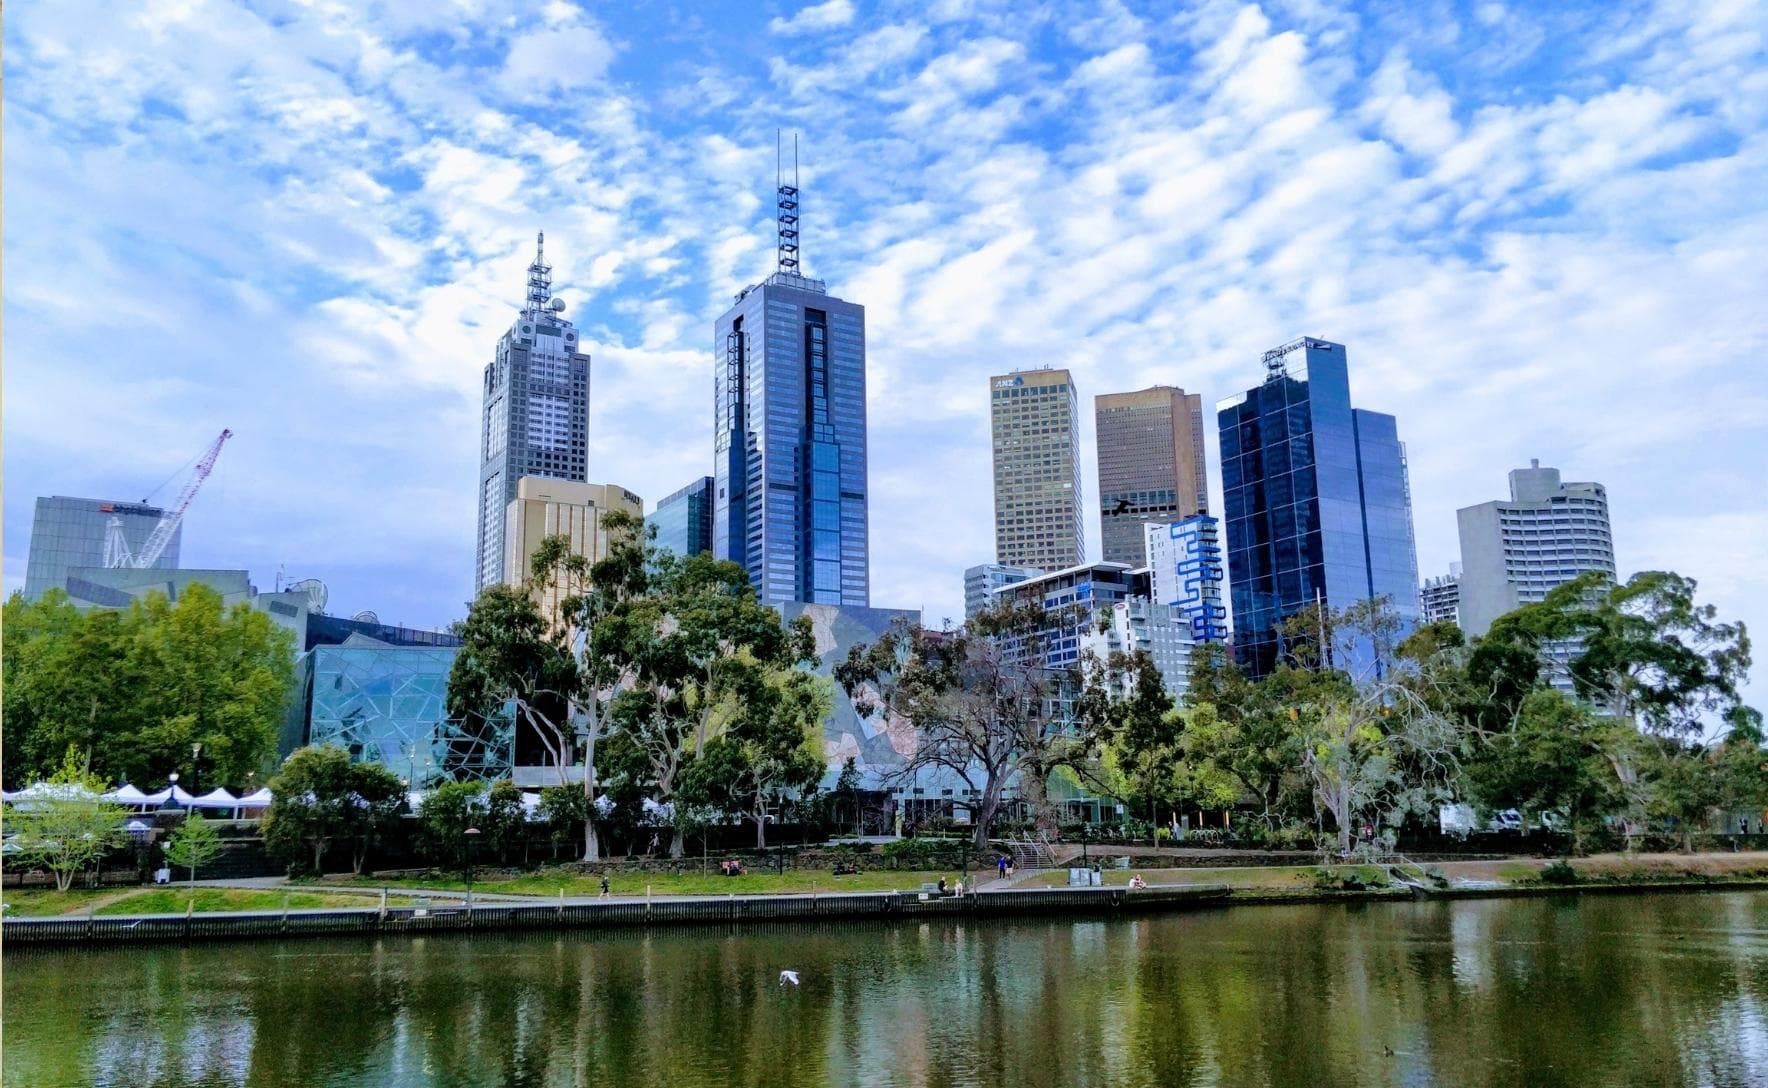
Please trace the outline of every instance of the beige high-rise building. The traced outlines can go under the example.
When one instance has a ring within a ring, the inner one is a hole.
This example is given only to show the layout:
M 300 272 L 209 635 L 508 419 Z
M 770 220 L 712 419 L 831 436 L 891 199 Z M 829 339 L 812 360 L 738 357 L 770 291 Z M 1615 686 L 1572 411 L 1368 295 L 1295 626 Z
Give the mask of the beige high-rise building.
M 618 485 L 599 485 L 557 479 L 523 476 L 517 483 L 516 497 L 508 504 L 505 520 L 506 548 L 503 567 L 509 584 L 518 584 L 529 578 L 532 552 L 546 536 L 568 535 L 573 553 L 595 560 L 607 557 L 610 539 L 602 524 L 602 517 L 613 509 L 627 512 L 642 525 L 644 507 L 639 496 Z M 556 603 L 559 589 L 555 582 L 542 590 L 539 603 L 546 612 Z
M 1157 386 L 1139 391 L 1095 396 L 1095 412 L 1103 560 L 1138 567 L 1146 564 L 1144 525 L 1151 522 L 1170 523 L 1208 512 L 1208 504 L 1201 397 L 1172 386 Z
M 1082 488 L 1078 452 L 1078 399 L 1069 370 L 1044 368 L 991 377 L 991 409 L 993 446 L 996 561 L 1005 565 L 1055 571 L 1081 564 L 1085 554 Z

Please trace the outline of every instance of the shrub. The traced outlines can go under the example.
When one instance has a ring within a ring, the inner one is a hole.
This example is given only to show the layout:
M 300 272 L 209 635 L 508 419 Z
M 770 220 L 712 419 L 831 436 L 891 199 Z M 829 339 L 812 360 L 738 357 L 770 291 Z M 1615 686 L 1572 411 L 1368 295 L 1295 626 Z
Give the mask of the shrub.
M 897 840 L 883 845 L 879 852 L 882 857 L 892 862 L 897 868 L 926 869 L 959 868 L 962 864 L 967 842 L 961 840 L 917 839 Z
M 1566 860 L 1560 859 L 1548 864 L 1540 871 L 1539 878 L 1544 882 L 1553 884 L 1566 885 L 1578 883 L 1582 878 Z

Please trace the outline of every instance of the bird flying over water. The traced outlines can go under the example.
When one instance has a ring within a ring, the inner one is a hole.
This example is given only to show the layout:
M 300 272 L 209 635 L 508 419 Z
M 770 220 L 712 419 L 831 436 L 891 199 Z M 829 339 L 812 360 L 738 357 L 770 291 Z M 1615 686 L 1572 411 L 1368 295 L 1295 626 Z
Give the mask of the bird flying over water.
M 780 985 L 790 984 L 794 986 L 800 985 L 800 979 L 797 971 L 791 970 L 781 970 L 779 980 Z

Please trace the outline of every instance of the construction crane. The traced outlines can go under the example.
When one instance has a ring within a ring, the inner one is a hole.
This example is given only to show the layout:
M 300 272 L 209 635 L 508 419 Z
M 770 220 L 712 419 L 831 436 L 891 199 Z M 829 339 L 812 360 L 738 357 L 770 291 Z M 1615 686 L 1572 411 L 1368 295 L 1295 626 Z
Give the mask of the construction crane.
M 142 569 L 152 567 L 163 554 L 195 496 L 212 471 L 224 443 L 231 435 L 231 429 L 224 429 L 197 462 L 193 474 L 172 506 L 165 511 L 138 553 L 132 552 L 124 535 L 122 520 L 114 514 L 108 522 L 104 554 L 104 566 L 112 568 L 124 567 Z

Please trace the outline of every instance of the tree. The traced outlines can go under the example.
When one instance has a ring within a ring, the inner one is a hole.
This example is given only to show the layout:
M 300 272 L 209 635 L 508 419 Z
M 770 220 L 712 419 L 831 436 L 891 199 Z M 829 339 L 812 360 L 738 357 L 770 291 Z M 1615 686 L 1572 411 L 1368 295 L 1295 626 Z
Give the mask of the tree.
M 1075 619 L 1007 602 L 970 618 L 962 628 L 933 631 L 916 624 L 897 624 L 869 646 L 854 646 L 834 674 L 863 716 L 882 710 L 914 724 L 916 747 L 895 777 L 905 782 L 926 769 L 943 770 L 964 782 L 974 796 L 974 848 L 984 850 L 1009 783 L 1016 783 L 1041 821 L 1050 817 L 1042 802 L 1048 777 L 1056 768 L 1078 764 L 1093 748 L 1091 735 L 1064 711 L 1060 695 L 1078 690 L 1079 676 L 1072 670 L 1049 667 L 1045 656 L 1046 631 L 1076 623 Z
M 477 829 L 487 849 L 498 851 L 501 858 L 520 833 L 525 819 L 519 792 L 508 779 L 489 784 L 478 782 L 447 782 L 430 792 L 421 803 L 417 815 L 421 840 L 428 858 L 439 867 L 465 871 L 473 862 L 474 847 L 466 833 L 469 828 Z
M 285 860 L 292 870 L 307 862 L 315 875 L 323 872 L 324 857 L 334 841 L 362 831 L 355 791 L 358 781 L 346 750 L 330 745 L 304 747 L 292 753 L 269 784 L 273 799 L 259 830 L 270 853 Z
M 1150 654 L 1145 649 L 1127 653 L 1115 650 L 1102 660 L 1089 652 L 1083 658 L 1084 688 L 1077 713 L 1103 740 L 1099 774 L 1087 775 L 1135 812 L 1147 812 L 1151 829 L 1159 824 L 1158 807 L 1178 805 L 1183 793 L 1181 736 L 1185 719 L 1174 712 L 1174 703 Z
M 15 803 L 6 812 L 6 825 L 24 867 L 45 869 L 53 874 L 58 891 L 68 890 L 76 874 L 98 865 L 108 851 L 125 841 L 125 809 L 101 799 L 106 783 L 84 770 L 85 758 L 70 746 L 59 769 L 48 779 L 45 788 L 32 797 Z
M 168 838 L 163 848 L 168 863 L 176 868 L 188 868 L 190 885 L 193 889 L 197 869 L 211 863 L 221 855 L 223 848 L 218 831 L 198 812 L 193 810 L 188 813 L 180 825 Z
M 860 795 L 861 776 L 854 756 L 848 756 L 843 763 L 836 782 L 834 795 L 847 805 L 852 812 L 854 832 L 856 836 L 863 834 Z M 841 817 L 837 813 L 836 822 L 840 822 Z
M 292 682 L 294 655 L 292 634 L 243 602 L 227 609 L 217 591 L 199 583 L 185 588 L 175 606 L 158 592 L 131 603 L 127 610 L 78 611 L 59 590 L 32 604 L 16 594 L 5 606 L 5 775 L 16 784 L 50 770 L 70 742 L 87 754 L 90 770 L 107 780 L 149 782 L 188 769 L 192 744 L 202 743 L 204 771 L 220 781 L 239 781 L 271 760 Z
M 1256 685 L 1227 657 L 1225 647 L 1208 643 L 1193 650 L 1190 679 L 1184 699 L 1186 724 L 1181 739 L 1186 773 L 1201 791 L 1221 803 L 1231 782 L 1259 805 L 1261 821 L 1273 828 L 1307 807 L 1308 789 L 1301 783 L 1302 749 L 1296 708 L 1309 700 L 1315 688 L 1340 682 L 1334 677 L 1284 666 Z
M 825 764 L 820 726 L 831 705 L 824 680 L 806 672 L 791 670 L 775 674 L 742 693 L 735 716 L 722 735 L 715 736 L 685 771 L 678 801 L 685 806 L 706 806 L 747 818 L 756 825 L 756 848 L 765 848 L 769 803 L 809 789 L 823 776 Z
M 1514 728 L 1491 736 L 1470 750 L 1466 764 L 1467 778 L 1474 799 L 1490 810 L 1516 806 L 1532 812 L 1558 812 L 1567 819 L 1575 850 L 1581 850 L 1587 836 L 1601 827 L 1605 817 L 1623 808 L 1628 799 L 1615 769 L 1619 750 L 1629 742 L 1626 734 L 1611 720 L 1600 717 L 1587 706 L 1549 687 L 1532 692 L 1522 703 Z
M 384 830 L 398 820 L 407 802 L 406 783 L 397 775 L 379 763 L 351 763 L 346 777 L 347 803 L 342 808 L 343 822 L 338 835 L 351 843 L 352 873 L 362 875 L 369 852 L 378 841 Z
M 686 765 L 703 753 L 710 742 L 741 715 L 744 702 L 761 694 L 770 675 L 815 661 L 814 640 L 807 617 L 784 625 L 780 613 L 758 600 L 746 571 L 739 565 L 701 554 L 684 558 L 663 554 L 655 556 L 655 572 L 643 594 L 630 597 L 623 608 L 591 633 L 592 652 L 609 668 L 631 678 L 628 686 L 609 703 L 609 714 L 625 737 L 643 754 L 647 769 L 647 792 L 666 807 L 675 800 Z M 682 857 L 685 839 L 679 826 L 670 835 L 669 856 Z
M 1329 661 L 1356 667 L 1354 672 L 1341 669 L 1319 670 L 1301 690 L 1306 695 L 1287 709 L 1300 741 L 1302 768 L 1312 787 L 1316 812 L 1335 824 L 1340 855 L 1350 854 L 1352 831 L 1360 825 L 1398 826 L 1408 814 L 1423 814 L 1451 795 L 1460 776 L 1459 753 L 1461 737 L 1457 722 L 1420 694 L 1417 671 L 1397 653 L 1399 619 L 1384 597 L 1325 612 L 1315 620 L 1328 639 Z

